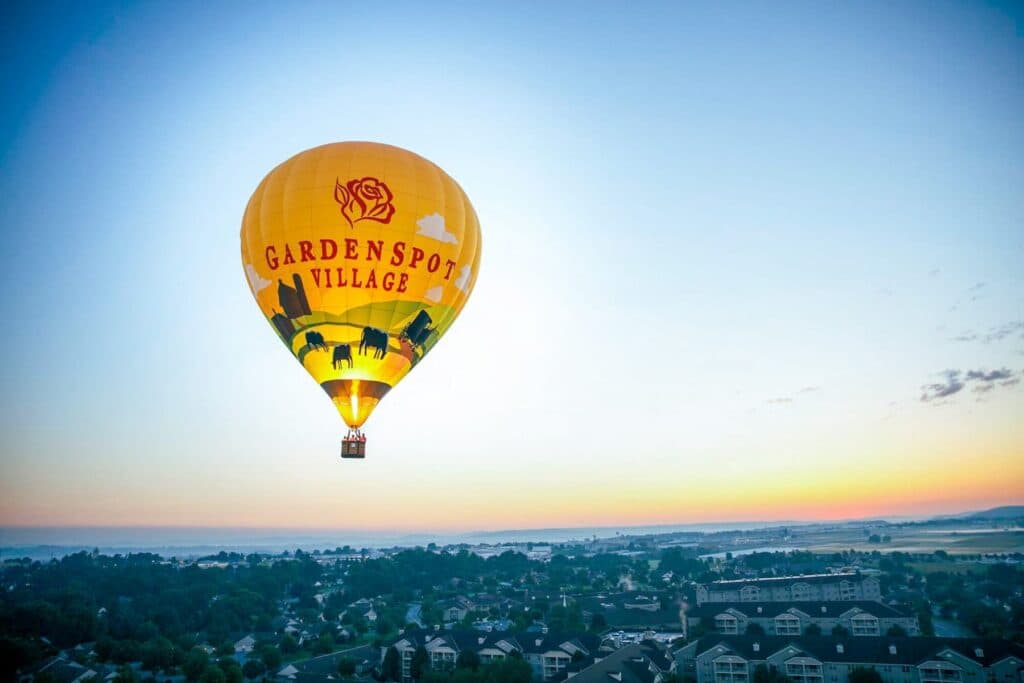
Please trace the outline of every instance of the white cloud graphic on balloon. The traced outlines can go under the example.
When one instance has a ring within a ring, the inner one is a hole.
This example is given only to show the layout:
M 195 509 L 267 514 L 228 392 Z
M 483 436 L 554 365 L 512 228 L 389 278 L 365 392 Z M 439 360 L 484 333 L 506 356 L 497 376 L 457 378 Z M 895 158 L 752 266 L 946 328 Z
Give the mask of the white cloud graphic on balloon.
M 432 239 L 437 240 L 443 243 L 457 244 L 458 241 L 454 233 L 446 231 L 445 218 L 436 212 L 418 219 L 416 223 L 419 228 L 416 234 Z
M 460 275 L 454 282 L 455 286 L 461 291 L 466 292 L 469 282 L 471 276 L 472 270 L 470 265 L 463 265 L 460 270 Z
M 245 270 L 247 278 L 251 288 L 254 293 L 258 292 L 265 288 L 271 284 L 270 280 L 264 279 L 259 275 L 252 264 L 245 264 Z
M 429 301 L 436 303 L 440 301 L 443 295 L 443 286 L 436 286 L 429 289 L 425 292 L 424 298 Z

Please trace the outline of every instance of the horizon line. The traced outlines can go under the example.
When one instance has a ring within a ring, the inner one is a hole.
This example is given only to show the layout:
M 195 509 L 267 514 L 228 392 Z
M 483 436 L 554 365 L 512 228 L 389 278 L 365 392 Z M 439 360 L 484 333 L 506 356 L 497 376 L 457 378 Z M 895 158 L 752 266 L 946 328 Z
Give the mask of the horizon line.
M 613 529 L 668 528 L 683 526 L 757 525 L 816 524 L 898 520 L 928 520 L 940 517 L 957 517 L 975 514 L 986 510 L 967 510 L 955 513 L 907 514 L 880 514 L 861 517 L 808 519 L 764 519 L 664 522 L 515 528 L 471 529 L 388 529 L 368 527 L 358 528 L 327 526 L 291 526 L 187 524 L 182 525 L 158 524 L 0 524 L 0 529 L 38 530 L 47 529 L 162 529 L 296 531 L 340 532 L 349 533 L 407 535 L 467 535 Z M 1024 506 L 1024 502 L 1016 504 L 1000 505 L 990 509 Z

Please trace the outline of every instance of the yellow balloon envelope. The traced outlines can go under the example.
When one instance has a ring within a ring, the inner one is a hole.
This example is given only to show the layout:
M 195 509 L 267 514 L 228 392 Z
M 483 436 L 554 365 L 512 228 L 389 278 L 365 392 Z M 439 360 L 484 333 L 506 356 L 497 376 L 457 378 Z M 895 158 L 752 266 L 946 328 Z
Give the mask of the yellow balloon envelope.
M 330 397 L 347 426 L 360 429 L 381 399 L 428 353 L 452 325 L 472 291 L 478 271 L 481 243 L 478 219 L 463 189 L 438 166 L 415 154 L 393 146 L 364 142 L 342 142 L 317 147 L 300 153 L 273 169 L 257 187 L 246 208 L 241 229 L 241 256 L 248 283 L 260 309 L 289 350 Z

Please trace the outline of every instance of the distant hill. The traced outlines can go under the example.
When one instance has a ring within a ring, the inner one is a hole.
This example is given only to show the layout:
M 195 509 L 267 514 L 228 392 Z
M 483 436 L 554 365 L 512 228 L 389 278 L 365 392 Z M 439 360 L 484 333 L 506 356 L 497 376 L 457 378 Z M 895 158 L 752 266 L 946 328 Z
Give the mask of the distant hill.
M 1024 505 L 1016 505 L 1014 506 L 1004 506 L 967 514 L 962 517 L 972 519 L 995 519 L 1024 518 Z

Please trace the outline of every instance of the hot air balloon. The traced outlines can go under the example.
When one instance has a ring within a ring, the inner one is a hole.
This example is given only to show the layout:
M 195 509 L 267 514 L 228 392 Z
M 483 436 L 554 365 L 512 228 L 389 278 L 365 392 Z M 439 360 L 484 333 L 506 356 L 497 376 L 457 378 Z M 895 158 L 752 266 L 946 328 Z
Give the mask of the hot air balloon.
M 365 457 L 366 441 L 361 429 L 380 401 L 414 368 L 448 331 L 472 292 L 479 266 L 481 242 L 477 216 L 463 189 L 437 165 L 409 151 L 384 144 L 364 142 L 340 142 L 305 150 L 277 166 L 263 179 L 248 202 L 241 225 L 241 257 L 249 287 L 263 315 L 290 352 L 330 398 L 349 429 L 342 443 L 342 457 Z

